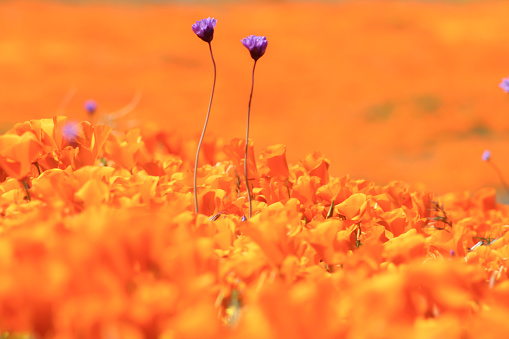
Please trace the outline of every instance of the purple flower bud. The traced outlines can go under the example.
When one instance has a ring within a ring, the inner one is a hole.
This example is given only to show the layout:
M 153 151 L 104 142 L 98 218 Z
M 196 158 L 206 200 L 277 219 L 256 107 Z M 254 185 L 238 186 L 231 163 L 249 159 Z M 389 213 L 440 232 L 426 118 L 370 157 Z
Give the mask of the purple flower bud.
M 241 222 L 245 222 L 247 219 L 245 216 L 242 216 Z
M 241 40 L 242 44 L 249 50 L 252 57 L 255 61 L 259 59 L 262 55 L 263 56 L 266 50 L 267 46 L 267 40 L 265 36 L 257 36 L 251 35 Z
M 482 160 L 485 161 L 489 161 L 491 156 L 491 152 L 489 150 L 485 150 L 482 155 Z
M 502 87 L 502 91 L 503 90 L 507 93 L 509 93 L 509 78 L 503 78 L 501 83 L 499 85 L 501 89 Z
M 97 109 L 97 105 L 95 101 L 93 100 L 87 100 L 84 105 L 85 109 L 87 112 L 87 113 L 91 115 L 94 114 Z
M 207 19 L 203 19 L 199 21 L 196 21 L 196 23 L 192 25 L 192 29 L 195 34 L 204 41 L 209 43 L 213 40 L 214 29 L 216 25 L 216 19 L 208 17 Z

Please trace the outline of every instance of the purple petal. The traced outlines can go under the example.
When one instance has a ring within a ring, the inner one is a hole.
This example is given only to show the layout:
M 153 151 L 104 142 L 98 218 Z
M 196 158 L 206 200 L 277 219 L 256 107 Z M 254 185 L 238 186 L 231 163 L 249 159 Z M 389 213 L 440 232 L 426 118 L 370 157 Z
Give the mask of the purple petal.
M 501 83 L 499 85 L 501 89 L 502 87 L 502 91 L 503 90 L 507 93 L 509 93 L 509 78 L 503 78 Z
M 489 161 L 491 157 L 491 152 L 489 150 L 485 150 L 482 155 L 482 160 L 485 161 Z
M 249 50 L 251 55 L 254 60 L 258 60 L 261 56 L 263 56 L 266 50 L 267 46 L 267 41 L 265 36 L 257 36 L 251 35 L 241 40 L 242 44 Z
M 217 20 L 209 17 L 209 18 L 196 21 L 196 23 L 192 25 L 192 29 L 195 34 L 201 39 L 206 42 L 210 43 L 212 41 L 215 27 L 217 22 Z

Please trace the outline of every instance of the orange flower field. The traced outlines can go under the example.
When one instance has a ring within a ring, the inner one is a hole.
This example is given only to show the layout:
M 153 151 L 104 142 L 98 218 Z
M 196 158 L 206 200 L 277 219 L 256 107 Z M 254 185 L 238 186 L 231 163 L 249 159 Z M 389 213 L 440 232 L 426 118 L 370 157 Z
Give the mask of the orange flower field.
M 498 165 L 502 175 L 509 170 L 509 160 L 501 155 L 509 143 L 508 128 L 509 96 L 497 86 L 509 74 L 508 1 L 466 3 L 382 1 L 326 3 L 267 2 L 211 5 L 73 3 L 8 1 L 0 3 L 0 99 L 3 127 L 0 143 L 0 338 L 48 339 L 309 338 L 503 338 L 509 331 L 509 205 L 497 172 L 485 162 Z M 213 46 L 218 68 L 216 93 L 196 175 L 199 213 L 195 213 L 193 176 L 199 133 L 205 115 L 212 74 L 207 46 L 191 30 L 191 23 L 211 15 L 217 18 Z M 253 202 L 251 219 L 244 171 L 245 127 L 252 61 L 239 39 L 250 34 L 266 34 L 269 47 L 257 66 L 247 167 Z M 82 104 L 91 98 L 98 102 L 97 111 L 87 113 Z M 494 159 L 482 162 L 481 155 L 488 148 Z

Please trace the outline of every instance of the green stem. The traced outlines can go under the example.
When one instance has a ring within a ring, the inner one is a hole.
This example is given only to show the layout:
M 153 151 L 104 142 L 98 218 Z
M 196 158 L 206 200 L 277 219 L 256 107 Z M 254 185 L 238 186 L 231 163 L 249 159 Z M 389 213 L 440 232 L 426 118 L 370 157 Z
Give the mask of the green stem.
M 34 164 L 36 167 L 38 171 L 38 174 L 41 175 L 41 173 L 42 173 L 39 165 L 38 162 L 35 162 Z
M 489 162 L 496 172 L 504 187 L 507 193 L 509 194 L 509 187 L 507 183 L 505 181 L 501 171 L 500 170 L 492 161 L 489 161 Z
M 31 197 L 29 191 L 29 187 L 27 179 L 24 179 L 22 182 L 22 183 L 27 195 L 26 198 L 29 201 L 31 201 Z
M 248 173 L 248 168 L 247 164 L 248 156 L 248 150 L 249 130 L 250 112 L 253 92 L 254 86 L 254 77 L 257 60 L 255 60 L 252 72 L 252 83 L 251 90 L 248 107 L 247 121 L 246 136 L 245 148 L 244 167 L 245 177 L 247 189 L 249 204 L 249 218 L 253 217 L 252 216 L 252 201 L 250 188 L 249 184 Z
M 359 222 L 356 234 L 356 248 L 359 248 L 362 244 L 360 240 L 361 232 L 361 226 Z
M 207 113 L 205 122 L 199 142 L 196 155 L 194 171 L 194 187 L 195 209 L 195 214 L 199 212 L 198 204 L 197 191 L 197 171 L 199 154 L 205 133 L 207 126 L 209 118 L 214 92 L 216 80 L 216 64 L 214 59 L 210 41 L 209 44 L 209 48 L 213 65 L 214 71 L 212 91 L 211 94 Z

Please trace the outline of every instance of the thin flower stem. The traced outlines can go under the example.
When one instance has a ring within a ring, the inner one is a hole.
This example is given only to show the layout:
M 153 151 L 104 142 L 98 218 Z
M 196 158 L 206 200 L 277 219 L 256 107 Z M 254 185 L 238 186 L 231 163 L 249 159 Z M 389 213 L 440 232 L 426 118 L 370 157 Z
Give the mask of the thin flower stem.
M 38 174 L 41 175 L 41 170 L 39 165 L 38 162 L 36 162 L 34 163 L 38 171 Z
M 492 161 L 488 161 L 497 173 L 497 174 L 503 185 L 507 193 L 509 194 L 509 187 L 507 183 L 505 181 L 501 171 L 500 170 Z
M 213 83 L 209 104 L 205 122 L 203 129 L 198 146 L 196 155 L 194 173 L 194 187 L 195 207 L 195 211 L 197 214 L 199 213 L 197 193 L 197 174 L 198 162 L 199 154 L 209 118 L 213 97 L 215 88 L 216 80 L 216 64 L 214 59 L 210 42 L 208 42 L 211 57 L 213 65 L 214 70 Z
M 27 179 L 24 179 L 22 182 L 22 184 L 25 190 L 26 194 L 26 199 L 29 201 L 31 201 L 31 198 L 29 190 L 30 187 L 29 186 Z
M 249 185 L 247 160 L 248 154 L 248 150 L 249 130 L 250 112 L 253 92 L 254 86 L 254 77 L 257 60 L 256 59 L 253 66 L 252 75 L 252 83 L 251 90 L 248 107 L 247 121 L 246 136 L 245 150 L 244 165 L 245 178 L 246 182 L 248 196 L 249 204 L 249 218 L 251 218 L 252 214 L 252 201 L 250 187 Z

